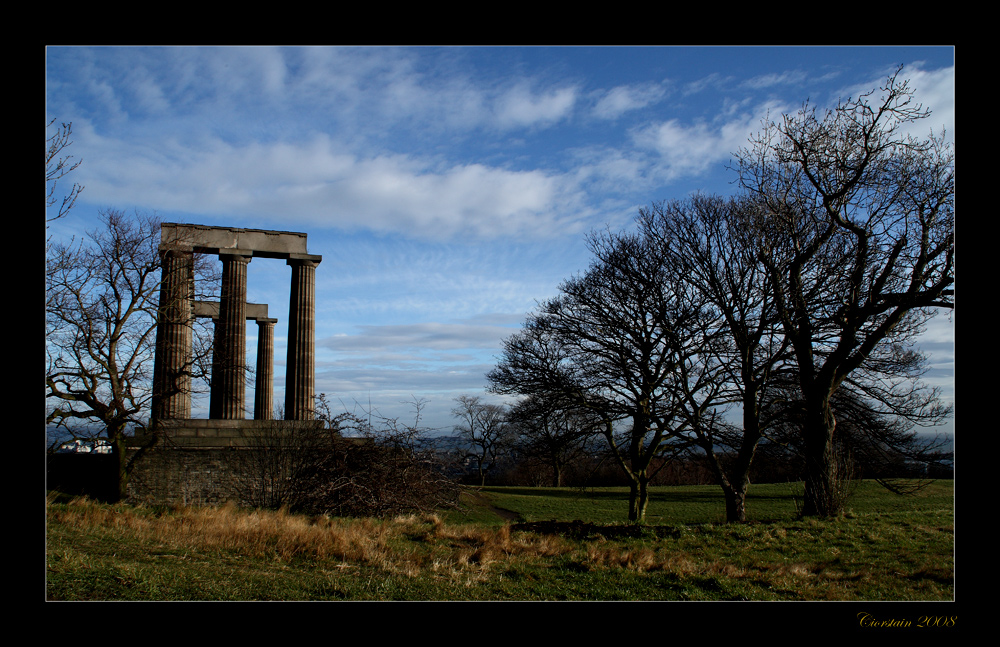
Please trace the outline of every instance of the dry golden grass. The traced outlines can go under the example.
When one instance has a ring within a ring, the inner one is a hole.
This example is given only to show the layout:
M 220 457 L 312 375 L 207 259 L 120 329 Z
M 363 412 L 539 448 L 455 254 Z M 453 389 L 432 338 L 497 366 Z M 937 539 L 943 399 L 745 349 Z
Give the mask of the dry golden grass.
M 81 497 L 50 511 L 51 521 L 71 527 L 121 535 L 159 548 L 192 549 L 203 551 L 232 551 L 248 557 L 288 561 L 298 558 L 339 561 L 345 565 L 358 564 L 378 567 L 393 573 L 416 577 L 428 570 L 438 574 L 488 570 L 492 565 L 515 558 L 548 557 L 568 552 L 572 546 L 558 537 L 520 533 L 514 538 L 509 527 L 447 526 L 438 515 L 407 515 L 388 520 L 368 519 L 346 519 L 290 514 L 283 510 L 241 510 L 229 505 L 214 507 L 175 506 L 164 512 L 122 505 L 108 506 Z M 427 547 L 425 551 L 413 546 L 414 538 Z M 396 541 L 408 536 L 409 542 Z
M 378 564 L 388 552 L 387 543 L 392 531 L 384 524 L 368 519 L 345 521 L 323 517 L 314 518 L 290 514 L 283 510 L 273 511 L 262 510 L 244 511 L 229 505 L 217 507 L 197 507 L 175 506 L 166 514 L 155 514 L 147 510 L 125 506 L 105 506 L 82 498 L 73 500 L 64 508 L 53 512 L 53 520 L 71 527 L 99 529 L 126 534 L 138 540 L 166 546 L 196 547 L 201 550 L 232 550 L 251 557 L 271 556 L 282 561 L 304 556 L 322 559 L 329 558 Z

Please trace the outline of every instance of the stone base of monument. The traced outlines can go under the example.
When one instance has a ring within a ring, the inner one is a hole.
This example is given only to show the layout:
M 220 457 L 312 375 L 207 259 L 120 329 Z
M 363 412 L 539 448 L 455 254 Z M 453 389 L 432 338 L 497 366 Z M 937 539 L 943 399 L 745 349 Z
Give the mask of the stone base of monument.
M 156 505 L 217 505 L 229 502 L 240 503 L 240 480 L 246 478 L 247 452 L 264 452 L 272 445 L 288 448 L 287 439 L 304 432 L 317 432 L 324 428 L 324 422 L 313 420 L 240 420 L 176 419 L 160 422 L 155 433 L 135 436 L 128 442 L 128 460 L 133 463 L 127 489 L 129 502 Z

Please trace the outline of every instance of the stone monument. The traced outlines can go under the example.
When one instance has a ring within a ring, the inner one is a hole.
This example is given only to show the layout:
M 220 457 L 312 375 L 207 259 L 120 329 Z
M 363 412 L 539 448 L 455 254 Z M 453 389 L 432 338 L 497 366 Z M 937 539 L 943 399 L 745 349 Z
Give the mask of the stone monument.
M 192 470 L 226 473 L 218 452 L 166 454 L 169 450 L 205 450 L 244 447 L 248 436 L 265 424 L 271 429 L 278 427 L 291 433 L 297 429 L 322 427 L 322 422 L 314 421 L 315 361 L 315 272 L 323 257 L 307 253 L 306 233 L 162 223 L 160 248 L 162 263 L 159 322 L 157 327 L 152 410 L 149 430 L 129 443 L 134 455 L 160 452 L 145 468 L 135 471 L 136 485 L 129 484 L 131 497 L 166 502 L 210 503 L 225 500 L 224 483 L 211 483 L 212 478 L 192 490 Z M 268 317 L 267 305 L 247 304 L 247 265 L 255 258 L 282 259 L 291 267 L 284 421 L 273 421 L 273 327 L 276 320 Z M 192 324 L 195 317 L 210 317 L 215 321 L 209 418 L 191 418 Z M 193 259 L 195 254 L 218 254 L 223 266 L 220 302 L 194 301 Z M 254 419 L 245 420 L 246 321 L 255 320 L 259 327 Z M 175 491 L 181 482 L 191 491 L 182 495 Z M 214 467 L 204 468 L 205 459 Z

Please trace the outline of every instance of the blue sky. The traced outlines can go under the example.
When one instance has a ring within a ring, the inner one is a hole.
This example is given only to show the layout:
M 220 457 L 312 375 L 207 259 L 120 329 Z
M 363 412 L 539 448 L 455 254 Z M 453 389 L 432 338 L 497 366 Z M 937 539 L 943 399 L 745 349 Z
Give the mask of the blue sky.
M 54 223 L 47 233 L 65 239 L 95 227 L 99 209 L 153 212 L 163 221 L 306 232 L 310 253 L 324 256 L 317 272 L 316 387 L 336 403 L 372 405 L 385 415 L 409 418 L 411 399 L 426 400 L 423 426 L 451 429 L 453 399 L 462 394 L 481 395 L 503 339 L 516 331 L 536 303 L 556 295 L 560 281 L 586 269 L 589 259 L 583 236 L 593 228 L 627 228 L 640 206 L 701 191 L 726 195 L 734 191 L 727 163 L 766 117 L 797 109 L 806 98 L 821 108 L 876 86 L 901 63 L 919 100 L 934 112 L 915 134 L 944 130 L 954 140 L 954 50 L 950 47 L 309 47 L 50 47 L 46 57 L 46 119 L 73 123 L 72 155 L 83 163 L 69 179 L 86 186 L 71 215 Z M 275 402 L 283 402 L 290 269 L 281 262 L 255 258 L 248 270 L 248 301 L 268 304 L 276 325 Z M 920 342 L 932 363 L 926 381 L 954 398 L 954 327 L 947 317 L 936 317 Z M 248 358 L 255 358 L 256 325 L 248 327 Z M 207 416 L 207 399 L 196 400 L 196 415 Z

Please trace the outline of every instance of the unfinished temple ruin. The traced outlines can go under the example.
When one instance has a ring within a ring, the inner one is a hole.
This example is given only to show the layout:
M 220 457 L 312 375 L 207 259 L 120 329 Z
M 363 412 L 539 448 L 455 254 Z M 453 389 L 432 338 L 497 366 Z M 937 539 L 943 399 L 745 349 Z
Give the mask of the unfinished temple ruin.
M 211 503 L 226 500 L 226 451 L 247 446 L 249 439 L 262 429 L 287 431 L 322 426 L 314 420 L 315 272 L 323 257 L 308 253 L 306 233 L 162 223 L 159 249 L 162 261 L 159 322 L 157 330 L 152 411 L 149 431 L 132 439 L 130 450 L 138 460 L 129 483 L 130 498 L 160 502 Z M 273 331 L 276 320 L 268 316 L 268 305 L 247 303 L 247 265 L 255 258 L 284 260 L 291 269 L 284 412 L 284 421 L 273 421 Z M 209 317 L 215 321 L 209 418 L 192 418 L 191 391 L 192 325 L 196 317 Z M 221 299 L 218 303 L 194 301 L 194 254 L 217 254 L 222 263 Z M 258 341 L 253 419 L 245 419 L 246 333 L 247 320 L 258 324 Z

